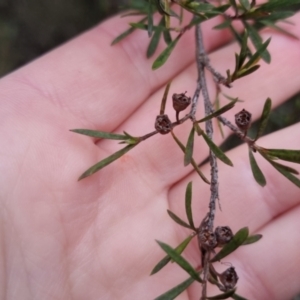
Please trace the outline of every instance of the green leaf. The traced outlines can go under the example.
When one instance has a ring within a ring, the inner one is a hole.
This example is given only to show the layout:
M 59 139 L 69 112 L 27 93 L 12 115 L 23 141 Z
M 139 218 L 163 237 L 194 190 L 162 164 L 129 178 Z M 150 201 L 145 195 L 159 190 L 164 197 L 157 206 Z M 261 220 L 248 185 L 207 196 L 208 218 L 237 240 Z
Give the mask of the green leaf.
M 194 140 L 194 136 L 195 130 L 193 126 L 192 128 L 188 138 L 187 144 L 185 149 L 184 162 L 184 166 L 186 166 L 191 163 L 193 154 Z
M 271 38 L 270 38 L 265 42 L 263 43 L 251 57 L 247 63 L 246 63 L 244 67 L 245 69 L 249 69 L 257 60 L 267 48 L 271 40 Z
M 171 54 L 177 43 L 182 35 L 180 33 L 167 47 L 157 58 L 154 62 L 152 66 L 152 69 L 155 70 L 161 67 L 167 60 Z
M 155 52 L 158 46 L 159 42 L 159 41 L 161 37 L 162 29 L 161 31 L 158 27 L 154 32 L 154 33 L 148 46 L 147 51 L 147 58 L 150 58 Z M 163 17 L 159 24 L 159 26 L 162 26 L 164 22 L 164 18 Z
M 238 68 L 237 66 L 236 71 L 240 70 L 240 69 L 244 63 L 247 56 L 249 52 L 248 51 L 247 40 L 248 42 L 248 33 L 246 29 L 244 32 L 244 34 L 241 42 L 241 46 L 240 55 L 238 57 Z
M 244 68 L 238 72 L 237 77 L 237 78 L 241 78 L 250 74 L 256 71 L 260 66 L 261 65 L 255 65 L 249 68 Z
M 239 300 L 247 300 L 247 299 L 237 294 L 235 294 L 231 296 L 232 299 Z
M 259 50 L 263 43 L 262 44 L 262 39 L 261 37 L 255 28 L 247 23 L 245 20 L 243 23 L 248 32 L 250 38 L 254 46 L 255 46 L 256 50 Z M 265 51 L 261 52 L 261 57 L 265 62 L 270 63 L 271 59 L 270 52 L 269 54 L 268 50 L 263 50 Z
M 263 187 L 266 185 L 266 180 L 256 161 L 251 148 L 249 148 L 249 156 L 251 168 L 253 175 L 257 183 Z
M 148 20 L 148 36 L 151 37 L 153 32 L 153 19 L 152 4 L 153 3 L 149 2 L 148 7 L 147 22 Z
M 283 175 L 289 180 L 297 186 L 300 187 L 300 180 L 288 171 L 283 167 L 287 167 L 286 166 L 282 167 L 283 166 L 279 164 L 270 160 L 269 161 L 277 171 L 278 171 Z
M 230 5 L 234 8 L 235 12 L 239 11 L 238 10 L 237 4 L 235 0 L 229 0 Z
M 156 50 L 161 36 L 161 32 L 160 30 L 156 30 L 153 35 L 147 49 L 147 55 L 146 53 L 147 58 L 150 58 L 154 54 Z
M 167 210 L 167 212 L 169 215 L 173 220 L 174 221 L 178 224 L 184 227 L 191 229 L 194 229 L 192 228 L 191 227 L 191 226 L 178 217 L 178 216 L 171 211 L 169 210 Z
M 245 10 L 249 10 L 251 8 L 250 5 L 249 1 L 247 0 L 239 0 L 239 1 L 241 5 Z
M 231 20 L 225 20 L 225 21 L 218 25 L 213 27 L 213 29 L 217 29 L 218 30 L 228 28 L 231 24 Z
M 295 173 L 293 174 L 299 173 L 297 171 L 291 168 L 287 166 L 285 166 L 274 161 L 263 151 L 267 149 L 257 149 L 260 154 L 278 171 L 289 180 L 297 186 L 300 187 L 300 180 L 292 174 L 290 173 Z M 296 171 L 296 173 L 294 172 Z
M 278 9 L 282 9 L 286 7 L 289 7 L 293 5 L 300 4 L 300 0 L 271 0 L 266 3 L 261 5 L 260 8 L 261 9 L 269 11 Z
M 214 300 L 218 300 L 227 299 L 233 295 L 235 293 L 236 289 L 232 289 L 234 290 L 230 290 L 226 292 L 215 296 L 208 297 L 205 299 Z
M 201 171 L 194 159 L 193 160 L 192 158 L 191 163 L 195 170 L 201 178 L 202 180 L 208 184 L 210 184 L 209 180 L 207 179 Z M 171 131 L 172 137 L 173 137 L 175 141 L 184 153 L 185 153 L 185 147 L 181 142 L 175 135 L 173 132 L 174 131 Z
M 72 129 L 70 131 L 84 135 L 97 138 L 109 139 L 116 140 L 126 140 L 129 138 L 125 135 L 115 134 L 107 132 L 93 130 L 85 129 Z
M 78 180 L 81 180 L 95 173 L 103 168 L 116 160 L 122 156 L 136 146 L 136 144 L 132 144 L 134 145 L 129 145 L 116 152 L 110 156 L 106 158 L 94 165 L 86 171 L 80 176 Z
M 160 111 L 160 115 L 163 115 L 165 111 L 165 108 L 168 95 L 171 83 L 171 81 L 169 82 L 168 83 L 165 88 L 164 94 L 162 99 Z
M 187 218 L 189 222 L 190 227 L 194 229 L 194 230 L 196 229 L 193 221 L 192 210 L 191 204 L 192 202 L 192 182 L 189 182 L 186 189 L 185 198 L 185 207 Z
M 255 139 L 255 141 L 261 136 L 263 132 L 266 127 L 269 117 L 269 116 L 271 112 L 272 103 L 270 98 L 268 98 L 265 102 L 264 106 L 260 120 L 258 130 Z
M 130 28 L 118 36 L 112 41 L 111 45 L 115 45 L 116 44 L 128 36 L 133 32 L 135 31 L 135 28 L 131 27 Z M 140 24 L 144 23 L 147 18 L 144 18 L 137 23 L 141 23 Z
M 186 280 L 180 284 L 176 286 L 160 296 L 154 299 L 155 300 L 172 300 L 174 299 L 189 287 L 195 280 L 195 279 L 190 277 L 190 278 Z
M 297 36 L 290 32 L 275 24 L 274 24 L 270 21 L 264 20 L 260 20 L 260 23 L 264 24 L 264 25 L 274 29 L 294 39 L 299 40 L 298 36 Z
M 234 107 L 234 106 L 238 100 L 238 98 L 235 99 L 228 104 L 217 110 L 213 113 L 198 121 L 196 122 L 198 123 L 206 121 L 218 116 L 224 113 Z
M 216 156 L 218 158 L 224 163 L 230 166 L 234 166 L 233 165 L 231 161 L 218 146 L 214 144 L 212 140 L 203 132 L 202 131 L 202 135 L 203 137 L 210 149 Z
M 167 45 L 168 45 L 172 43 L 172 38 L 170 32 L 168 30 L 164 30 L 163 33 L 164 40 Z
M 296 150 L 278 149 L 264 149 L 264 153 L 273 157 L 276 157 L 282 160 L 283 160 L 300 164 L 300 150 Z
M 246 245 L 254 243 L 260 240 L 263 236 L 260 234 L 257 234 L 253 235 L 247 237 L 249 238 L 246 239 L 242 245 Z
M 198 273 L 189 263 L 189 262 L 185 259 L 179 254 L 171 247 L 163 242 L 157 241 L 157 242 L 162 249 L 184 270 L 195 280 L 201 283 L 202 283 L 202 281 Z
M 157 263 L 157 264 L 153 269 L 150 275 L 153 275 L 158 272 L 164 267 L 171 261 L 171 257 L 168 255 L 166 255 L 162 260 Z M 182 242 L 175 248 L 175 251 L 179 254 L 181 254 L 185 249 L 188 245 L 195 235 L 193 234 L 194 235 L 190 235 Z
M 219 261 L 227 256 L 233 252 L 240 246 L 242 245 L 247 238 L 249 234 L 249 231 L 247 227 L 240 229 L 234 236 L 230 242 L 224 245 L 224 246 L 211 260 L 211 262 L 214 262 Z

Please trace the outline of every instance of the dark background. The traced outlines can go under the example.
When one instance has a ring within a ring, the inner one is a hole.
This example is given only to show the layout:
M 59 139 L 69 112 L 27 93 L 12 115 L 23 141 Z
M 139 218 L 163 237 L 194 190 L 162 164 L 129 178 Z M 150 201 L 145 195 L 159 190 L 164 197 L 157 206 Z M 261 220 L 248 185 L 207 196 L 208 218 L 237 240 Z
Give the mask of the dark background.
M 69 39 L 92 27 L 105 18 L 117 12 L 122 4 L 126 3 L 126 0 L 0 0 L 0 77 L 23 65 Z M 285 104 L 282 108 L 278 108 L 271 116 L 266 133 L 276 130 L 300 121 L 300 93 Z M 234 136 L 226 143 L 225 148 L 235 145 L 240 142 Z
M 23 65 L 69 39 L 92 27 L 105 18 L 115 13 L 119 10 L 121 4 L 126 2 L 126 0 L 22 0 L 0 0 L 0 77 Z M 275 110 L 272 114 L 267 128 L 267 132 L 271 132 L 300 121 L 300 94 L 296 95 L 285 104 Z M 224 148 L 230 148 L 239 143 L 236 138 L 232 137 L 225 143 Z

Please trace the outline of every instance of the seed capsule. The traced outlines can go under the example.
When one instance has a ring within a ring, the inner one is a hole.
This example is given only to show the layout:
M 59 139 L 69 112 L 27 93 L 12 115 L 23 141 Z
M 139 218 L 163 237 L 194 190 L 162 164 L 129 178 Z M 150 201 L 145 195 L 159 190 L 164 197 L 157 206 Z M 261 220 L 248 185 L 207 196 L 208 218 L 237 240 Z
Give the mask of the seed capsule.
M 172 123 L 168 117 L 168 115 L 164 114 L 162 115 L 158 115 L 156 118 L 155 125 L 155 129 L 161 134 L 165 134 L 169 133 L 172 129 Z
M 173 103 L 173 107 L 176 112 L 179 112 L 184 110 L 189 106 L 191 102 L 191 98 L 186 96 L 185 93 L 178 94 L 174 93 L 172 97 Z
M 251 119 L 251 114 L 247 111 L 244 108 L 243 110 L 236 114 L 235 117 L 235 122 L 239 129 L 245 131 L 250 127 Z
M 214 249 L 217 245 L 217 242 L 215 234 L 213 231 L 206 228 L 206 229 L 201 230 L 199 234 L 199 240 L 202 247 L 206 250 L 210 250 Z
M 231 290 L 236 286 L 238 279 L 239 279 L 237 274 L 234 268 L 235 267 L 230 267 L 221 274 L 220 275 L 219 277 L 220 281 L 224 286 L 226 290 Z
M 231 228 L 227 226 L 220 226 L 215 229 L 215 233 L 218 244 L 218 246 L 222 246 L 226 244 L 233 238 L 233 234 Z

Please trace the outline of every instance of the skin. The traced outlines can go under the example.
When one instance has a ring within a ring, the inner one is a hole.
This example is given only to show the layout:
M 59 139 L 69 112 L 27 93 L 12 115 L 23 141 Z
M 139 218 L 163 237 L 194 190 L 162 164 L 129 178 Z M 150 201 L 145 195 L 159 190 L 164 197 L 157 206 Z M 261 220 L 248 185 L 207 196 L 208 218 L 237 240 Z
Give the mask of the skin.
M 152 267 L 165 255 L 154 240 L 158 239 L 175 247 L 190 233 L 177 225 L 167 216 L 166 208 L 184 218 L 184 196 L 186 184 L 193 180 L 193 205 L 195 225 L 206 215 L 210 188 L 198 178 L 190 166 L 184 168 L 182 153 L 170 136 L 155 135 L 100 172 L 79 182 L 77 178 L 89 167 L 121 147 L 115 141 L 100 141 L 70 132 L 69 129 L 84 128 L 122 133 L 123 129 L 136 137 L 152 131 L 166 83 L 172 79 L 170 94 L 185 92 L 191 96 L 195 88 L 196 69 L 194 63 L 194 32 L 187 32 L 166 65 L 155 72 L 151 71 L 152 60 L 146 60 L 147 33 L 138 31 L 114 47 L 109 46 L 112 39 L 127 28 L 126 23 L 131 20 L 114 17 L 25 67 L 3 78 L 0 83 L 1 108 L 0 112 L 1 128 L 0 168 L 2 172 L 0 180 L 1 221 L 0 250 L 0 299 L 77 299 L 152 299 L 187 278 L 187 274 L 172 263 L 156 275 L 149 277 Z M 264 237 L 259 243 L 241 248 L 225 260 L 235 266 L 239 278 L 238 293 L 249 299 L 289 299 L 299 291 L 300 264 L 299 239 L 300 190 L 256 155 L 258 162 L 268 181 L 267 187 L 262 188 L 254 181 L 249 167 L 247 147 L 243 145 L 227 153 L 234 164 L 234 169 L 219 162 L 220 196 L 222 211 L 217 211 L 216 226 L 229 225 L 234 232 L 247 225 L 252 233 L 260 232 Z M 299 91 L 300 41 L 267 29 L 263 35 L 264 39 L 273 36 L 270 48 L 272 63 L 266 66 L 262 61 L 260 71 L 235 83 L 233 89 L 224 92 L 245 101 L 224 115 L 233 122 L 234 114 L 244 108 L 251 112 L 254 119 L 259 117 L 266 97 L 271 97 L 275 107 Z M 206 48 L 216 69 L 224 74 L 227 68 L 233 68 L 235 44 L 229 44 L 231 34 L 209 29 L 219 21 L 211 20 L 203 25 Z M 297 136 L 300 128 L 298 124 L 260 139 L 257 144 L 266 147 L 300 149 L 300 140 Z M 196 239 L 185 252 L 185 257 L 196 267 L 200 261 Z M 201 285 L 194 284 L 177 299 L 200 299 Z M 206 147 L 200 139 L 195 146 L 195 159 L 202 162 L 207 156 Z M 292 18 L 295 25 L 282 24 L 285 28 L 295 34 L 300 32 L 300 14 Z M 190 121 L 174 130 L 184 142 L 190 128 Z M 166 112 L 175 121 L 175 115 L 169 100 Z M 213 81 L 209 78 L 208 85 L 213 97 L 215 92 Z M 201 170 L 209 177 L 209 165 L 204 165 Z M 217 271 L 222 272 L 229 266 L 217 264 Z M 216 130 L 215 141 L 221 143 L 220 133 Z M 199 118 L 203 113 L 200 102 Z M 158 52 L 166 47 L 161 43 Z M 231 133 L 225 129 L 226 137 Z M 211 294 L 219 293 L 212 289 Z

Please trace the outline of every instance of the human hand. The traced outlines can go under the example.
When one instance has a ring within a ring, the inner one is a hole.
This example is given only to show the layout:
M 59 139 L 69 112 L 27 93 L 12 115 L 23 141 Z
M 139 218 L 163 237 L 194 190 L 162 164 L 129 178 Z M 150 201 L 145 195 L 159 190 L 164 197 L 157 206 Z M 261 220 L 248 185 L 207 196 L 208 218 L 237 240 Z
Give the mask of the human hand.
M 116 46 L 110 47 L 111 40 L 124 30 L 128 21 L 115 17 L 0 81 L 1 104 L 1 205 L 1 299 L 152 299 L 188 277 L 174 263 L 150 278 L 151 269 L 165 255 L 153 240 L 158 239 L 176 247 L 189 233 L 175 224 L 167 215 L 166 208 L 184 218 L 184 190 L 187 182 L 193 180 L 193 199 L 195 224 L 199 223 L 207 211 L 209 189 L 189 167 L 183 167 L 182 153 L 170 136 L 155 136 L 139 145 L 120 159 L 93 176 L 77 182 L 79 175 L 93 164 L 119 149 L 119 145 L 111 141 L 94 141 L 90 138 L 72 133 L 68 129 L 81 128 L 118 132 L 126 131 L 136 136 L 152 131 L 165 84 L 172 79 L 171 93 L 188 91 L 191 95 L 195 87 L 196 70 L 194 65 L 193 32 L 186 33 L 165 67 L 151 72 L 151 61 L 145 60 L 146 34 L 137 32 Z M 247 225 L 251 231 L 261 233 L 265 236 L 258 244 L 241 248 L 227 259 L 235 266 L 239 276 L 238 293 L 250 299 L 288 299 L 299 290 L 300 260 L 298 253 L 300 238 L 298 232 L 300 223 L 299 190 L 262 160 L 260 164 L 268 181 L 266 188 L 259 187 L 252 178 L 246 146 L 241 146 L 227 153 L 234 164 L 234 169 L 219 163 L 221 211 L 217 215 L 216 225 L 228 225 L 235 231 Z M 275 32 L 270 46 L 272 65 L 263 65 L 258 72 L 237 82 L 229 93 L 247 101 L 238 105 L 226 114 L 230 120 L 236 112 L 245 107 L 256 119 L 260 116 L 264 100 L 271 96 L 274 107 L 299 91 L 300 77 L 299 41 Z M 209 30 L 217 20 L 204 22 L 205 42 L 213 64 L 221 72 L 232 66 L 234 44 L 223 46 L 231 39 L 228 33 Z M 261 139 L 259 145 L 280 148 L 282 144 L 291 149 L 300 149 L 300 140 L 296 138 L 299 128 L 298 124 Z M 185 251 L 185 256 L 195 267 L 200 263 L 196 241 Z M 177 299 L 198 299 L 200 288 L 195 283 Z M 205 146 L 200 143 L 195 145 L 196 161 L 204 161 L 207 153 Z M 293 18 L 295 25 L 286 27 L 297 35 L 300 27 L 300 14 Z M 188 124 L 174 130 L 180 137 L 188 131 Z M 209 167 L 205 164 L 201 169 L 209 177 Z M 221 143 L 221 136 L 216 132 L 216 142 Z M 175 115 L 168 105 L 169 116 Z M 269 38 L 270 30 L 266 30 L 264 36 Z M 212 92 L 215 84 L 209 82 Z

